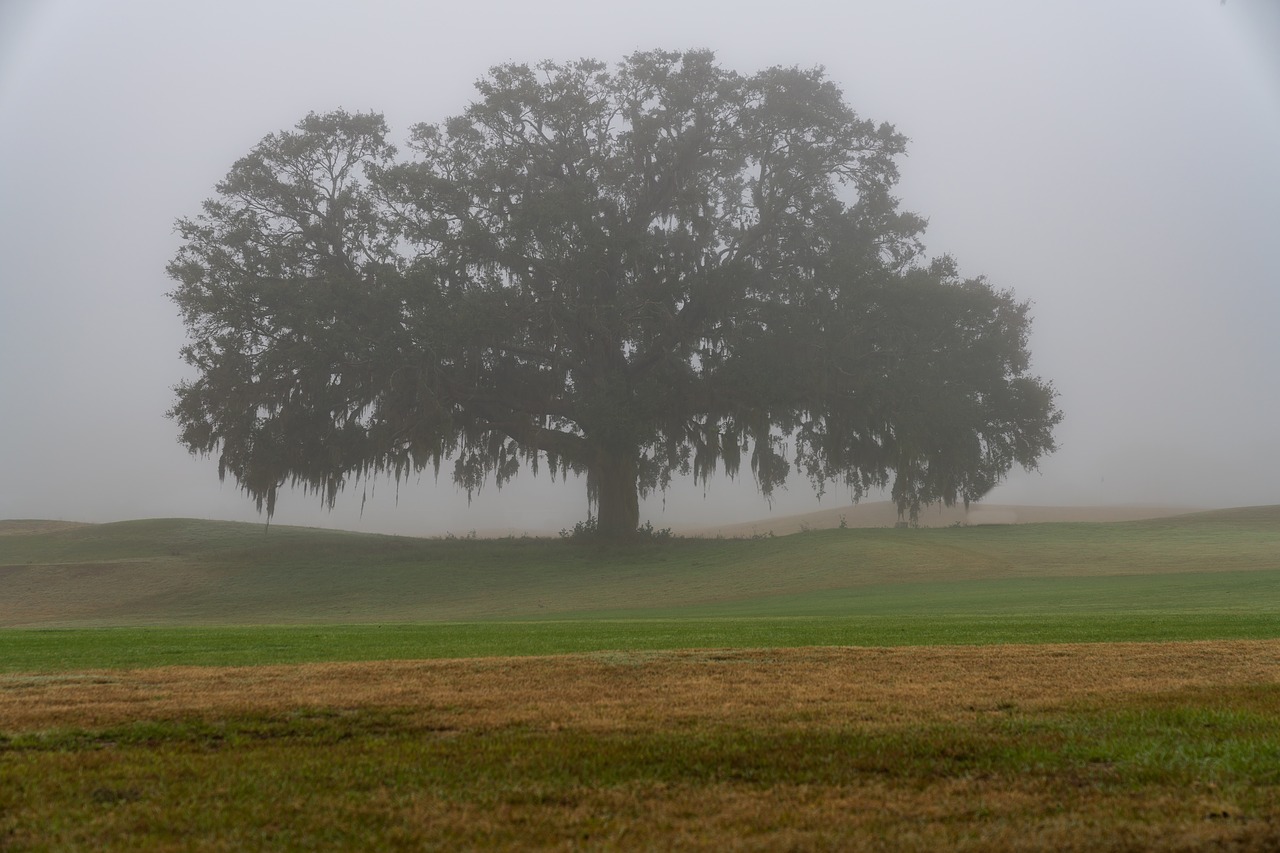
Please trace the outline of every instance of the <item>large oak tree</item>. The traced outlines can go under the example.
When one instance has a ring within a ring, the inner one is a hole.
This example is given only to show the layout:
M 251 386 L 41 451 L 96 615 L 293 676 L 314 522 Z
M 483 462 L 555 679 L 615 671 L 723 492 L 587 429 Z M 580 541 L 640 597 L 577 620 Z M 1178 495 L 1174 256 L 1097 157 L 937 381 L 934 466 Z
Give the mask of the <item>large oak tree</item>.
M 492 477 L 500 486 L 524 465 L 584 473 L 601 532 L 622 536 L 637 529 L 639 497 L 681 475 L 736 474 L 744 458 L 765 495 L 798 466 L 818 489 L 837 483 L 857 497 L 886 486 L 904 514 L 928 503 L 980 499 L 1016 464 L 1031 467 L 1054 446 L 1051 431 L 1060 418 L 1051 385 L 1028 373 L 1028 305 L 978 279 L 962 279 L 950 259 L 925 260 L 920 217 L 901 211 L 892 193 L 905 140 L 892 127 L 860 119 L 821 70 L 774 68 L 747 77 L 722 69 L 709 52 L 635 54 L 613 68 L 594 61 L 499 66 L 477 84 L 479 97 L 460 117 L 414 127 L 405 159 L 389 144 L 382 116 L 341 112 L 306 117 L 293 130 L 268 136 L 234 166 L 198 216 L 177 222 L 183 242 L 169 269 L 190 340 L 182 355 L 198 376 L 180 385 L 172 414 L 191 452 L 210 454 L 270 514 L 281 486 L 302 484 L 332 502 L 348 480 L 384 473 L 399 477 L 452 460 L 454 480 L 471 493 Z

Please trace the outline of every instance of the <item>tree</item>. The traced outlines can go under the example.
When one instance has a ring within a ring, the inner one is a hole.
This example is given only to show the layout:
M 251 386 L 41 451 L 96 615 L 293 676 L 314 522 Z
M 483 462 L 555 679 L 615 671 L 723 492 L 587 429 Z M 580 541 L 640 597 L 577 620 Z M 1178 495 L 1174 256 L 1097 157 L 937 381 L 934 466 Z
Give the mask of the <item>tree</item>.
M 719 468 L 735 476 L 744 457 L 766 496 L 799 466 L 818 489 L 841 483 L 855 498 L 889 485 L 901 512 L 984 496 L 1016 463 L 1029 468 L 1054 447 L 1051 431 L 1060 419 L 1051 385 L 1028 373 L 1028 307 L 979 279 L 962 279 L 951 259 L 925 260 L 920 217 L 900 210 L 892 192 L 905 139 L 891 127 L 858 118 L 822 70 L 776 68 L 745 77 L 718 67 L 711 52 L 637 53 L 612 69 L 596 61 L 499 66 L 477 84 L 479 99 L 445 124 L 413 127 L 410 158 L 399 159 L 380 115 L 338 112 L 305 117 L 293 131 L 268 136 L 234 167 L 198 217 L 177 221 L 183 244 L 168 269 L 191 341 L 182 354 L 199 376 L 178 386 L 173 416 L 190 451 L 211 455 L 269 515 L 284 484 L 304 485 L 332 504 L 347 481 L 380 473 L 401 477 L 451 459 L 454 479 L 471 494 L 491 477 L 501 486 L 523 466 L 584 474 L 600 532 L 623 536 L 637 529 L 640 498 L 680 472 L 704 480 Z

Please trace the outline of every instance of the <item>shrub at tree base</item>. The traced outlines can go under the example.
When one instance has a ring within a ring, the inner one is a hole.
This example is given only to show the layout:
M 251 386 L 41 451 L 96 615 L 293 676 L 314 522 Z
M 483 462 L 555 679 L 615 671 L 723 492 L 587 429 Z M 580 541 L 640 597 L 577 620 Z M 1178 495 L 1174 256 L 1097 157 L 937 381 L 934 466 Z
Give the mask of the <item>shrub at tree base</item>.
M 409 158 L 398 157 L 379 114 L 311 114 L 292 130 L 268 136 L 234 166 L 198 216 L 177 221 L 183 244 L 169 267 L 190 340 L 182 355 L 199 375 L 179 386 L 172 414 L 191 452 L 217 455 L 220 468 L 271 514 L 282 485 L 302 485 L 332 502 L 347 482 L 383 472 L 398 477 L 452 460 L 454 480 L 472 493 L 492 477 L 500 487 L 523 466 L 585 474 L 601 535 L 634 534 L 640 497 L 682 475 L 737 474 L 744 457 L 766 496 L 799 467 L 818 490 L 838 483 L 857 496 L 887 486 L 904 515 L 928 503 L 979 499 L 1016 464 L 1031 467 L 1054 446 L 1051 433 L 1060 417 L 1051 385 L 1028 373 L 1028 306 L 979 279 L 961 279 L 952 260 L 924 258 L 921 217 L 900 211 L 891 193 L 906 140 L 890 126 L 860 119 L 821 70 L 773 68 L 747 77 L 718 67 L 711 52 L 635 54 L 613 68 L 594 61 L 499 66 L 477 84 L 479 97 L 460 117 L 412 128 Z

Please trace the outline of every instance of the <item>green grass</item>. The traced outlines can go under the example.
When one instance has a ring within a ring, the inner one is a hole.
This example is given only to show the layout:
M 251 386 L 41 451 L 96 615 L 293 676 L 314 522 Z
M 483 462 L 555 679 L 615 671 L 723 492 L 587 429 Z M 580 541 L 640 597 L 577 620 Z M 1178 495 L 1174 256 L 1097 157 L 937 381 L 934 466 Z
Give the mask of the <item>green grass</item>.
M 650 726 L 639 712 L 626 727 L 476 722 L 475 714 L 507 696 L 429 699 L 419 706 L 298 707 L 280 711 L 159 712 L 126 724 L 96 724 L 88 703 L 80 723 L 0 732 L 0 849 L 417 849 L 484 848 L 889 849 L 1276 849 L 1280 844 L 1280 685 L 1266 681 L 1146 693 L 1018 707 L 1012 702 L 899 720 L 893 708 L 867 720 L 806 707 L 754 707 L 721 719 L 692 710 Z M 178 665 L 239 665 L 681 649 L 1199 640 L 1280 637 L 1280 506 L 1123 524 L 1062 524 L 932 530 L 846 530 L 753 541 L 654 541 L 624 548 L 538 540 L 423 540 L 183 520 L 142 521 L 0 538 L 0 625 L 26 625 L 0 631 L 0 690 L 32 691 L 57 706 L 83 698 L 79 680 L 117 677 L 66 673 Z M 616 696 L 626 696 L 633 668 L 618 667 L 616 685 L 601 691 L 600 720 Z
M 969 773 L 1008 774 L 1058 774 L 1106 762 L 1113 766 L 1109 777 L 1116 787 L 1158 779 L 1178 783 L 1280 785 L 1280 719 L 1261 711 L 1182 706 L 1158 711 L 1128 708 L 1113 711 L 1075 709 L 1031 714 L 1017 712 L 971 724 L 931 724 L 908 731 L 879 732 L 838 725 L 752 736 L 749 746 L 734 727 L 713 727 L 694 734 L 658 731 L 586 735 L 580 731 L 558 735 L 518 728 L 464 735 L 461 743 L 446 741 L 386 710 L 337 711 L 309 710 L 288 716 L 144 722 L 96 730 L 72 729 L 11 736 L 3 741 L 6 753 L 16 755 L 111 749 L 182 752 L 242 748 L 269 742 L 307 748 L 330 748 L 357 737 L 388 753 L 418 753 L 417 760 L 405 756 L 395 763 L 414 766 L 420 785 L 447 786 L 468 797 L 509 794 L 523 786 L 508 775 L 516 767 L 545 790 L 578 787 L 588 780 L 606 787 L 639 777 L 666 783 L 709 784 L 730 779 L 758 785 L 795 784 L 839 785 L 868 772 L 925 778 Z M 1188 743 L 1187 733 L 1198 728 L 1211 733 Z
M 423 727 L 393 710 L 308 711 L 282 716 L 145 722 L 96 730 L 61 730 L 0 739 L 0 839 L 51 849 L 372 849 L 680 846 L 709 849 L 751 841 L 753 846 L 921 849 L 975 845 L 983 849 L 1033 846 L 1037 849 L 1274 849 L 1280 834 L 1272 819 L 1280 797 L 1280 719 L 1265 708 L 1280 700 L 1274 685 L 1239 696 L 1177 696 L 1165 707 L 1065 708 L 1044 712 L 1006 711 L 972 721 L 870 729 L 836 720 L 800 728 L 710 725 L 604 733 L 515 727 L 481 731 L 442 731 Z
M 613 547 L 554 540 L 430 540 L 188 520 L 138 521 L 0 538 L 0 625 L 28 627 L 0 632 L 0 672 L 187 664 L 229 664 L 540 654 L 621 649 L 827 645 L 877 645 L 1252 638 L 1280 636 L 1280 507 L 1265 507 L 1121 524 L 1052 524 L 924 530 L 836 530 L 751 541 L 681 540 Z
M 430 540 L 191 520 L 159 520 L 97 525 L 40 534 L 0 536 L 0 626 L 64 627 L 168 625 L 404 623 L 550 619 L 949 615 L 1020 616 L 1117 612 L 1136 609 L 1167 614 L 1262 615 L 1280 610 L 1280 507 L 1262 507 L 1118 524 L 1049 524 L 913 530 L 830 530 L 762 540 L 680 540 L 613 547 L 554 540 Z
M 1157 698 L 1154 708 L 1136 703 L 1113 709 L 1078 706 L 1043 712 L 1023 712 L 1011 708 L 966 724 L 933 723 L 911 730 L 874 731 L 835 722 L 793 730 L 777 727 L 769 741 L 742 748 L 740 733 L 731 726 L 707 727 L 693 736 L 660 730 L 608 734 L 571 732 L 562 738 L 520 727 L 478 732 L 465 744 L 447 744 L 395 709 L 307 709 L 280 716 L 144 721 L 99 729 L 63 729 L 6 736 L 0 742 L 7 754 L 103 749 L 232 748 L 273 741 L 327 747 L 355 738 L 400 742 L 395 747 L 450 753 L 458 758 L 413 762 L 439 783 L 467 788 L 468 796 L 505 787 L 500 778 L 515 765 L 536 772 L 542 785 L 579 785 L 586 776 L 606 785 L 639 775 L 666 782 L 691 781 L 704 784 L 727 778 L 762 784 L 839 784 L 852 775 L 889 772 L 910 776 L 954 775 L 960 772 L 1013 774 L 1056 773 L 1105 762 L 1114 765 L 1109 777 L 1119 786 L 1158 779 L 1178 783 L 1228 783 L 1243 779 L 1252 784 L 1280 786 L 1280 718 L 1270 711 L 1280 700 L 1280 686 L 1266 684 L 1227 698 L 1192 694 Z M 830 762 L 832 754 L 850 756 L 850 761 Z M 542 749 L 528 748 L 535 741 L 545 742 Z
M 605 651 L 637 651 L 694 648 L 781 648 L 811 646 L 887 646 L 1021 643 L 1265 639 L 1280 636 L 1280 618 L 1272 614 L 1175 614 L 1128 612 L 1029 616 L 977 616 L 751 617 L 712 619 L 662 619 L 323 626 L 250 626 L 211 628 L 139 628 L 14 630 L 0 631 L 0 673 L 53 672 L 181 665 L 252 665 L 344 661 L 542 655 Z

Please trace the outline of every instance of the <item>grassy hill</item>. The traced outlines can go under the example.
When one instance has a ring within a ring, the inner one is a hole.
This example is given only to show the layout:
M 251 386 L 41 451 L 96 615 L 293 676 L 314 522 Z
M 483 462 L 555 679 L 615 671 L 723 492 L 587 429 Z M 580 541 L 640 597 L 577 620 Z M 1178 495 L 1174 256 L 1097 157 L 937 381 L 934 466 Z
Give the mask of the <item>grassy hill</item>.
M 42 527 L 29 521 L 0 523 L 0 627 L 383 623 L 606 618 L 688 618 L 873 615 L 926 617 L 947 614 L 1032 616 L 1068 612 L 1266 614 L 1280 612 L 1280 506 L 1227 510 L 1123 523 L 1057 523 L 905 530 L 889 529 L 825 530 L 757 540 L 672 540 L 618 547 L 548 539 L 432 540 L 187 519 L 147 520 L 98 525 Z

